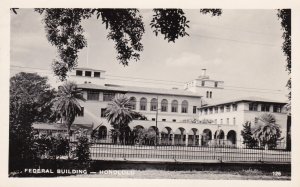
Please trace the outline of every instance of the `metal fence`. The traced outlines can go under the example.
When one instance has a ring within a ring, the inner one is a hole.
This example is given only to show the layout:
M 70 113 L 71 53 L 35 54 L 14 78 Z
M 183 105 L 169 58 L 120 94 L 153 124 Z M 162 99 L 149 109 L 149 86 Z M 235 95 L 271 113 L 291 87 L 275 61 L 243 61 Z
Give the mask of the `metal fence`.
M 127 145 L 123 144 L 103 143 L 105 142 L 99 143 L 91 143 L 90 150 L 92 159 L 97 160 L 149 160 L 180 161 L 190 161 L 195 162 L 200 161 L 221 162 L 266 162 L 287 163 L 291 163 L 291 152 L 283 149 L 264 150 L 262 147 L 248 148 L 244 146 L 238 146 L 235 144 L 234 146 L 230 146 L 219 144 L 210 145 L 202 146 L 196 145 L 198 146 L 168 145 Z

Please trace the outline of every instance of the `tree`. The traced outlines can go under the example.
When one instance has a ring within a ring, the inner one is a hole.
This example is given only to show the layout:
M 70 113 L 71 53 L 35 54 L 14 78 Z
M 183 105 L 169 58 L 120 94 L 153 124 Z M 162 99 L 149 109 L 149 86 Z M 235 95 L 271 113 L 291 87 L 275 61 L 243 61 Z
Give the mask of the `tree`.
M 276 122 L 276 121 L 275 117 L 271 114 L 267 113 L 269 114 L 264 114 L 259 117 L 257 122 L 254 127 L 253 132 L 253 138 L 259 142 L 260 146 L 265 146 L 265 149 L 274 148 L 276 147 L 278 139 L 279 141 L 280 139 L 281 133 L 279 125 Z
M 135 117 L 137 113 L 132 110 L 132 105 L 130 101 L 126 96 L 122 94 L 118 94 L 108 106 L 106 109 L 106 117 L 108 121 L 112 126 L 114 130 L 113 132 L 114 132 L 117 137 L 117 142 L 120 135 L 125 133 L 124 132 L 128 129 L 128 124 L 134 119 L 134 115 Z
M 101 20 L 109 31 L 107 37 L 109 40 L 113 40 L 115 43 L 115 48 L 117 51 L 117 59 L 122 65 L 127 66 L 132 59 L 136 61 L 140 59 L 140 54 L 143 50 L 143 46 L 141 42 L 145 30 L 141 15 L 138 9 L 101 9 L 97 8 L 91 9 L 80 9 L 76 8 L 72 9 L 52 8 L 38 8 L 34 10 L 42 15 L 48 41 L 57 48 L 58 54 L 58 58 L 53 61 L 52 68 L 54 72 L 61 80 L 65 80 L 68 72 L 72 70 L 76 67 L 78 60 L 78 52 L 88 45 L 84 35 L 84 30 L 81 24 L 82 20 L 91 18 L 93 16 Z M 187 30 L 189 21 L 184 14 L 183 9 L 153 9 L 154 15 L 150 24 L 155 34 L 161 33 L 168 42 L 174 42 L 180 37 L 188 36 Z M 218 16 L 222 13 L 221 9 L 200 9 L 200 14 L 210 14 L 213 16 Z M 17 8 L 12 8 L 11 11 L 15 14 L 17 14 Z
M 71 127 L 77 115 L 79 115 L 82 111 L 81 106 L 79 101 L 85 101 L 82 94 L 81 90 L 77 89 L 77 85 L 73 82 L 66 82 L 61 86 L 59 86 L 58 91 L 55 98 L 52 101 L 53 105 L 53 109 L 58 119 L 61 119 L 63 123 L 67 128 L 68 135 L 70 140 L 71 132 Z
M 257 142 L 253 137 L 251 126 L 251 122 L 247 121 L 243 126 L 243 131 L 242 129 L 241 134 L 243 138 L 243 144 L 245 144 L 247 148 L 252 148 L 257 146 Z
M 11 163 L 10 167 L 14 167 L 15 164 L 23 163 L 27 160 L 32 159 L 36 157 L 36 153 L 33 147 L 34 141 L 32 127 L 32 123 L 37 122 L 51 122 L 55 120 L 54 116 L 51 109 L 52 105 L 50 102 L 54 97 L 54 89 L 51 89 L 46 77 L 42 77 L 34 73 L 26 73 L 22 72 L 17 74 L 10 79 L 10 103 L 9 126 L 9 156 Z

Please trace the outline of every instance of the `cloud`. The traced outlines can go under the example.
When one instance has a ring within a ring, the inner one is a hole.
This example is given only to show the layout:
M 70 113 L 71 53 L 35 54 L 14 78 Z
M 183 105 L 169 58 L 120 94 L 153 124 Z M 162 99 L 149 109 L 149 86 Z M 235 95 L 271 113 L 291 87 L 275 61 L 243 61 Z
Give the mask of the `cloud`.
M 207 63 L 200 54 L 193 53 L 187 52 L 183 52 L 177 57 L 169 57 L 166 61 L 166 65 L 169 66 L 183 67 L 185 66 L 194 67 L 206 65 Z

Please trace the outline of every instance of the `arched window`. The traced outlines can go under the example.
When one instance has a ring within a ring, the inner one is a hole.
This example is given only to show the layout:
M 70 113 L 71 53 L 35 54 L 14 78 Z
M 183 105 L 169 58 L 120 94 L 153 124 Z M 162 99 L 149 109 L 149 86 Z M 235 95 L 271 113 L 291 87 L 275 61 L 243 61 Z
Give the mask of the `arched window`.
M 207 91 L 206 94 L 206 98 L 209 98 L 209 91 Z
M 151 101 L 150 106 L 150 110 L 152 111 L 156 111 L 157 109 L 157 103 L 158 105 L 157 99 L 153 98 Z
M 212 98 L 212 91 L 210 91 L 210 98 Z
M 164 98 L 161 102 L 161 111 L 163 112 L 167 112 L 168 110 L 168 101 L 165 99 Z
M 178 112 L 178 101 L 177 100 L 173 100 L 171 104 L 171 112 Z
M 130 109 L 135 110 L 136 110 L 136 98 L 135 97 L 131 97 L 130 100 L 130 104 L 132 108 Z
M 144 110 L 144 112 L 147 108 L 147 99 L 143 97 L 143 98 L 140 99 L 140 110 Z
M 188 103 L 185 99 L 182 103 L 182 107 L 180 108 L 182 108 L 181 112 L 184 113 L 188 113 Z

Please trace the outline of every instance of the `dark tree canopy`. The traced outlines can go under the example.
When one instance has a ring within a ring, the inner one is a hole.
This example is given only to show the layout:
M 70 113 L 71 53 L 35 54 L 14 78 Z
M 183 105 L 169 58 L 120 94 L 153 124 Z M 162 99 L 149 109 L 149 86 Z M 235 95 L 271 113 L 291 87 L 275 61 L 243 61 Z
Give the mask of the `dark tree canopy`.
M 285 54 L 286 58 L 286 69 L 290 75 L 291 71 L 291 9 L 279 9 L 277 14 L 279 19 L 281 20 L 281 24 L 283 32 L 282 37 L 284 40 L 282 47 L 283 53 Z M 290 90 L 291 88 L 291 78 L 288 79 L 287 86 Z M 291 93 L 290 91 L 288 95 L 289 101 L 291 101 Z M 292 103 L 289 103 L 287 108 L 290 109 L 290 104 Z
M 143 50 L 143 46 L 141 42 L 142 37 L 145 31 L 144 24 L 142 20 L 142 16 L 138 9 L 34 9 L 39 13 L 44 16 L 43 21 L 44 23 L 48 41 L 58 49 L 58 56 L 54 61 L 52 67 L 54 72 L 61 80 L 65 80 L 69 71 L 76 67 L 78 60 L 78 52 L 88 45 L 84 34 L 84 30 L 80 22 L 93 16 L 102 20 L 102 24 L 104 24 L 109 31 L 107 38 L 115 42 L 115 48 L 117 52 L 117 59 L 122 65 L 127 66 L 132 59 L 136 61 L 140 59 L 140 54 Z M 185 16 L 183 9 L 153 9 L 154 14 L 150 25 L 156 35 L 160 34 L 164 35 L 165 40 L 169 42 L 173 42 L 180 37 L 188 36 L 187 30 L 189 21 Z M 199 13 L 206 14 L 211 13 L 212 16 L 217 16 L 221 15 L 221 9 L 201 9 Z M 15 8 L 11 11 L 15 12 Z

